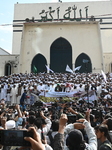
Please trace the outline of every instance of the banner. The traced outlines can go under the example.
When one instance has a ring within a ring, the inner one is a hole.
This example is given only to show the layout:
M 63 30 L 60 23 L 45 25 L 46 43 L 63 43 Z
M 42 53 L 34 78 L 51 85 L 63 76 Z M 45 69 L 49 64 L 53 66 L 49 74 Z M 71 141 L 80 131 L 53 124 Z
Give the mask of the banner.
M 66 92 L 43 92 L 39 94 L 39 96 L 52 97 L 73 97 L 73 96 L 75 92 L 68 92 L 70 93 Z
M 87 92 L 80 92 L 80 93 L 76 91 L 72 91 L 74 92 L 43 92 L 39 94 L 39 96 L 50 97 L 79 97 L 80 99 L 84 99 L 86 102 L 89 98 L 89 101 L 92 101 L 97 100 L 97 95 L 96 97 L 95 91 L 90 91 L 89 90 L 88 95 L 87 97 Z

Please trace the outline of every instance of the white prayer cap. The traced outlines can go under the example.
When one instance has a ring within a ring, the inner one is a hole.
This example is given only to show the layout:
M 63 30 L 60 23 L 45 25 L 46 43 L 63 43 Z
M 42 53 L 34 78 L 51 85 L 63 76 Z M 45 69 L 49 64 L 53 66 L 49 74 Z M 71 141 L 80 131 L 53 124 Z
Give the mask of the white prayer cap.
M 104 92 L 108 92 L 108 90 L 104 89 Z
M 90 84 L 95 85 L 95 83 L 93 82 Z
M 50 83 L 53 84 L 55 83 L 51 81 Z
M 62 83 L 60 84 L 65 86 L 67 84 L 64 83 Z
M 30 90 L 34 89 L 33 85 L 32 87 L 31 85 Z
M 10 120 L 6 122 L 6 127 L 7 129 L 11 129 L 15 128 L 16 124 L 14 120 Z

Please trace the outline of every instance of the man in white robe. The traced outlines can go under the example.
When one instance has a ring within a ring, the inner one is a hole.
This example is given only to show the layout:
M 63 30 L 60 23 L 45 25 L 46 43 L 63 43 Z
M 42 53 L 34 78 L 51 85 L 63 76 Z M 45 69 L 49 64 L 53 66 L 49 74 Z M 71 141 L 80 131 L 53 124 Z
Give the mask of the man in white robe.
M 15 83 L 12 87 L 11 92 L 11 105 L 15 103 L 17 104 L 17 89 Z
M 11 88 L 10 84 L 8 84 L 6 97 L 6 101 L 7 105 L 10 105 L 11 103 Z
M 4 84 L 2 84 L 1 87 L 1 99 L 6 99 L 6 89 L 4 88 Z

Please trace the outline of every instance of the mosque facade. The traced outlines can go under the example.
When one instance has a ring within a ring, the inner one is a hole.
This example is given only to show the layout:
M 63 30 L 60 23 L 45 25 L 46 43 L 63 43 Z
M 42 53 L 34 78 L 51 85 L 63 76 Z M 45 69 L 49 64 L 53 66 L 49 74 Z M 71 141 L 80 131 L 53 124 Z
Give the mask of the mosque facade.
M 68 65 L 72 70 L 77 67 L 82 66 L 78 72 L 90 72 L 97 73 L 102 71 L 108 72 L 112 72 L 112 51 L 111 47 L 112 43 L 112 1 L 96 1 L 94 2 L 71 2 L 43 3 L 21 4 L 17 3 L 14 7 L 13 33 L 12 49 L 12 53 L 10 57 L 8 57 L 9 60 L 5 60 L 4 68 L 5 70 L 5 75 L 13 73 L 17 73 L 43 72 L 48 72 L 46 66 L 55 72 L 66 72 L 66 66 Z M 8 74 L 7 70 L 10 67 L 11 68 Z M 9 65 L 6 69 L 7 63 Z M 10 61 L 11 56 L 13 57 Z M 3 75 L 3 72 L 0 73 Z

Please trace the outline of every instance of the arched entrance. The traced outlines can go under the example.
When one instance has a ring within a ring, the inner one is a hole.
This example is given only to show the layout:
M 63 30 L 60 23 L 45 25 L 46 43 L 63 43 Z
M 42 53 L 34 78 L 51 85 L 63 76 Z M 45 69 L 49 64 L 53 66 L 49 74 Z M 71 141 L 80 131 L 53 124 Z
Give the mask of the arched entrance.
M 76 59 L 75 64 L 75 68 L 79 66 L 81 66 L 81 67 L 79 71 L 74 71 L 77 72 L 84 73 L 88 73 L 92 72 L 92 66 L 91 61 L 88 55 L 84 53 L 81 53 Z
M 31 68 L 31 72 L 36 73 L 42 72 L 40 73 L 44 72 L 47 72 L 47 70 L 45 66 L 46 64 L 47 66 L 47 62 L 45 57 L 41 54 L 37 54 L 33 59 L 32 61 Z
M 67 71 L 65 71 L 67 63 L 72 70 L 72 48 L 70 43 L 65 39 L 61 37 L 57 39 L 52 43 L 52 44 L 50 48 L 50 69 L 51 69 L 55 72 L 59 72 L 57 73 L 61 72 L 63 73 Z
M 10 63 L 6 63 L 5 66 L 5 76 L 11 75 L 11 64 Z

